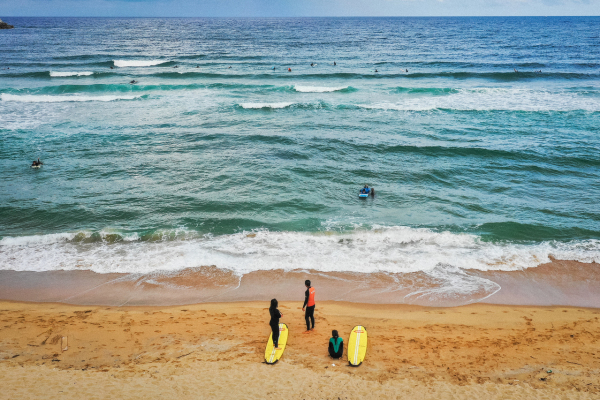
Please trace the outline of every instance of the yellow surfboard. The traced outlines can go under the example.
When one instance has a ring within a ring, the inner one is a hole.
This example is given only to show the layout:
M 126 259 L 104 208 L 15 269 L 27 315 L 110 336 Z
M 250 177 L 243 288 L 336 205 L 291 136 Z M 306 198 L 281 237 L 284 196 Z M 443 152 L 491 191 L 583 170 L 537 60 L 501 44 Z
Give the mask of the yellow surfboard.
M 273 347 L 272 332 L 270 336 L 266 347 L 265 354 L 265 362 L 268 364 L 275 364 L 282 356 L 286 346 L 289 331 L 286 324 L 280 323 L 279 326 L 280 334 L 278 344 L 281 349 L 277 350 Z
M 352 366 L 359 366 L 364 360 L 366 355 L 367 345 L 367 333 L 366 329 L 362 326 L 356 326 L 352 329 L 348 343 L 348 347 L 347 351 L 349 364 Z

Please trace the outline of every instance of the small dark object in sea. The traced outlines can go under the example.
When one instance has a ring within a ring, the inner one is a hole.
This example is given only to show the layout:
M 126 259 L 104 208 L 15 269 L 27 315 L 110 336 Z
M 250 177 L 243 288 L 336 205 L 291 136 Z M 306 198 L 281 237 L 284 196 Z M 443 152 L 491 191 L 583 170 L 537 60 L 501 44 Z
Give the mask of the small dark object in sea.
M 12 25 L 10 25 L 4 22 L 0 19 L 0 29 L 12 29 L 15 27 Z

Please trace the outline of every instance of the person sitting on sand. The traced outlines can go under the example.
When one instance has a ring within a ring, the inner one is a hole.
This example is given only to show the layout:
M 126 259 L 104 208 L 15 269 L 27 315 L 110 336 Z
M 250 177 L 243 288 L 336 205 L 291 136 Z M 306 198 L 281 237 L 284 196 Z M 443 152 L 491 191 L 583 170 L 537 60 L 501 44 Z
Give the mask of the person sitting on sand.
M 278 309 L 278 301 L 272 298 L 269 310 L 270 316 L 271 318 L 269 324 L 272 330 L 272 338 L 274 347 L 278 350 L 280 349 L 278 342 L 280 333 L 279 326 L 279 319 L 284 316 Z
M 305 284 L 307 289 L 305 293 L 305 300 L 301 311 L 305 311 L 305 318 L 307 329 L 305 333 L 309 333 L 310 331 L 314 330 L 315 322 L 314 316 L 315 304 L 315 289 L 311 287 L 311 281 L 306 279 Z
M 343 350 L 344 346 L 343 343 L 343 339 L 339 337 L 337 329 L 332 331 L 332 336 L 329 340 L 328 348 L 329 354 L 332 358 L 337 359 L 341 358 L 343 355 Z

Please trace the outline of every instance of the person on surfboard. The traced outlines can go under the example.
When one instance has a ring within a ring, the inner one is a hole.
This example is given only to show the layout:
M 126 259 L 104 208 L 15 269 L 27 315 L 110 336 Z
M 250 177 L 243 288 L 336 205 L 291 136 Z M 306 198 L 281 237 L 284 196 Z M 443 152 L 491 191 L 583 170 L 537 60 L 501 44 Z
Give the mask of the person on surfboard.
M 271 303 L 269 310 L 270 316 L 271 318 L 269 324 L 272 330 L 272 338 L 274 347 L 278 350 L 280 349 L 278 342 L 280 333 L 279 326 L 279 319 L 284 316 L 278 309 L 278 301 L 272 298 Z
M 331 357 L 337 359 L 341 358 L 343 355 L 343 347 L 344 349 L 343 339 L 339 337 L 337 330 L 332 330 L 332 338 L 330 338 L 328 346 L 328 350 Z
M 305 300 L 303 306 L 302 311 L 305 311 L 305 318 L 307 327 L 307 331 L 304 333 L 307 333 L 314 329 L 315 323 L 314 315 L 315 303 L 315 289 L 311 287 L 311 281 L 306 279 L 305 284 L 307 289 L 305 293 Z M 312 322 L 312 327 L 310 326 Z

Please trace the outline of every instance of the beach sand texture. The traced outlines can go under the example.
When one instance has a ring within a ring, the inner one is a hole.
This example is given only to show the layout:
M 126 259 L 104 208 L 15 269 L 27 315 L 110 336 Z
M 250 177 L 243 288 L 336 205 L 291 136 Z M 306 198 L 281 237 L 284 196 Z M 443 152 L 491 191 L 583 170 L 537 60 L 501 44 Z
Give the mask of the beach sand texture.
M 135 398 L 224 398 L 348 399 L 369 398 L 394 399 L 597 399 L 600 395 L 600 310 L 587 308 L 511 306 L 479 304 L 450 308 L 432 308 L 404 305 L 382 305 L 336 302 L 319 302 L 316 312 L 316 331 L 306 335 L 301 302 L 281 302 L 280 308 L 290 329 L 289 344 L 281 361 L 272 367 L 263 363 L 264 347 L 269 334 L 267 302 L 209 303 L 185 306 L 135 307 L 79 306 L 50 303 L 0 302 L 0 374 L 3 378 L 0 399 L 55 398 L 76 399 Z M 351 328 L 359 322 L 369 329 L 369 346 L 364 364 L 357 368 L 348 367 L 346 360 L 334 361 L 327 356 L 327 341 L 333 328 L 339 330 L 346 342 Z M 68 350 L 61 351 L 67 340 Z

